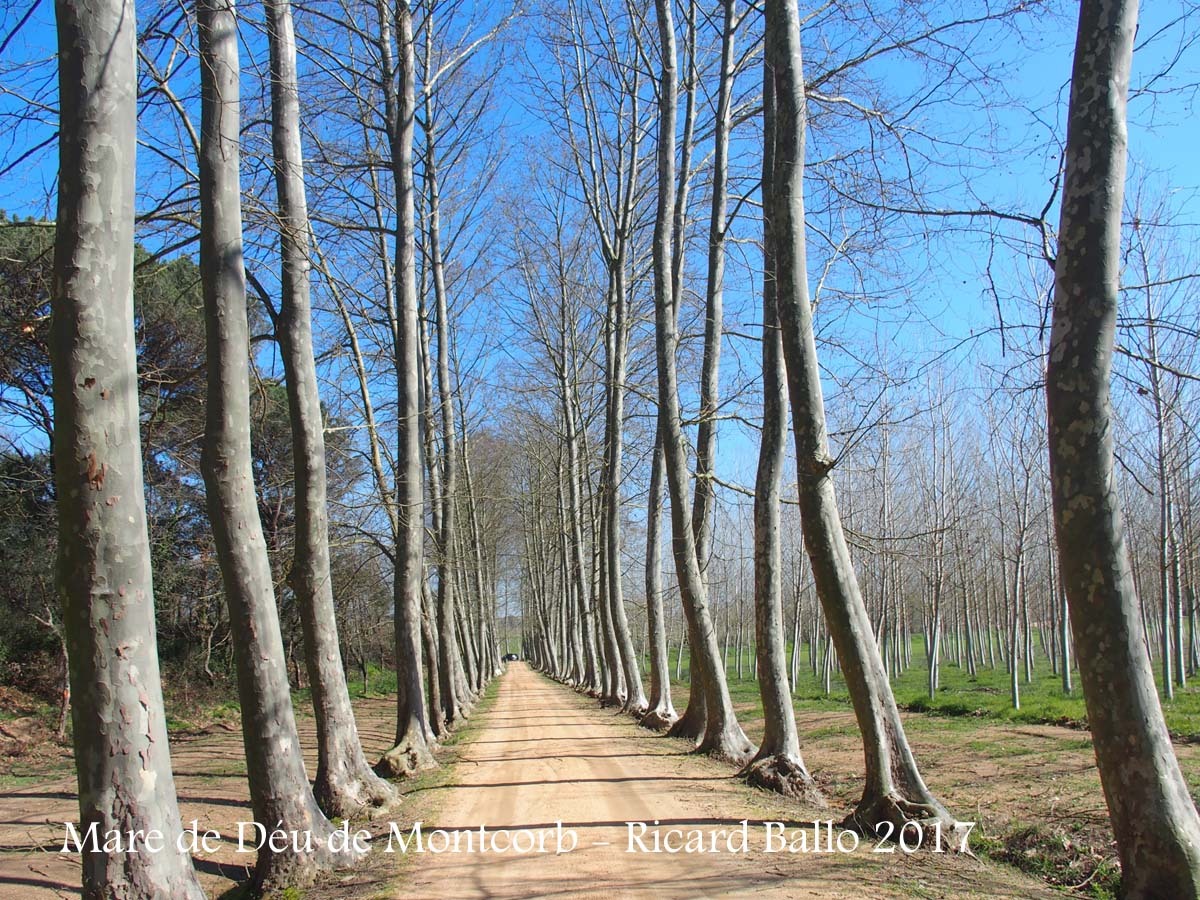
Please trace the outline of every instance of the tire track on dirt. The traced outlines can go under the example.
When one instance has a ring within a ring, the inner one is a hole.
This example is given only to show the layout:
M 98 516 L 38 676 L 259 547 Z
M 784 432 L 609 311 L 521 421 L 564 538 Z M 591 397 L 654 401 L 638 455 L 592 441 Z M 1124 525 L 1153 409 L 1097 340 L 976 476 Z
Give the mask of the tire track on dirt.
M 422 833 L 442 845 L 434 831 L 460 832 L 459 852 L 424 852 L 406 860 L 398 888 L 405 897 L 506 900 L 531 897 L 560 898 L 825 897 L 862 899 L 866 883 L 871 897 L 899 896 L 1025 898 L 1054 896 L 1040 883 L 967 857 L 872 855 L 866 841 L 863 850 L 848 855 L 763 853 L 762 819 L 804 823 L 831 813 L 797 807 L 743 786 L 727 767 L 689 754 L 684 743 L 660 738 L 638 728 L 629 717 L 603 708 L 519 664 L 513 664 L 502 678 L 494 705 L 484 716 L 478 732 L 463 748 L 454 783 L 441 789 L 436 820 L 422 823 Z M 660 822 L 662 827 L 701 831 L 707 844 L 714 832 L 738 829 L 742 819 L 750 820 L 750 852 L 660 853 L 628 852 L 627 822 Z M 515 854 L 464 842 L 466 833 L 477 836 L 481 824 L 493 835 L 497 831 L 541 833 L 559 823 L 579 837 L 575 849 L 557 854 L 552 836 L 545 851 Z

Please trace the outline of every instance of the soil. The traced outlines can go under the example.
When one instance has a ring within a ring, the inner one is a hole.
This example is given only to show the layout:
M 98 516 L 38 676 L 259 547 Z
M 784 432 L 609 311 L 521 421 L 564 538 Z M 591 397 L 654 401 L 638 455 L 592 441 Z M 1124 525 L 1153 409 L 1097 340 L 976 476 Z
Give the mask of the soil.
M 78 821 L 77 785 L 69 753 L 62 751 L 57 765 L 35 773 L 28 759 L 0 771 L 0 900 L 32 900 L 80 896 L 78 856 L 61 853 L 65 834 L 64 823 Z M 184 735 L 172 735 L 172 762 L 184 827 L 196 818 L 201 833 L 210 828 L 222 834 L 217 853 L 196 855 L 195 860 L 202 886 L 210 897 L 217 898 L 248 878 L 256 854 L 237 851 L 238 823 L 251 820 L 240 726 L 221 721 Z M 385 699 L 355 701 L 355 708 L 361 739 L 369 760 L 376 758 L 390 745 L 394 732 L 395 702 Z M 316 771 L 315 732 L 313 716 L 300 714 L 298 724 L 310 775 Z
M 490 707 L 474 714 L 461 737 L 442 753 L 443 768 L 403 785 L 404 801 L 388 816 L 405 836 L 419 819 L 426 852 L 386 852 L 390 822 L 374 822 L 375 850 L 363 868 L 303 894 L 304 898 L 467 898 L 724 897 L 737 896 L 859 898 L 870 897 L 1035 898 L 1061 897 L 1042 880 L 1001 864 L 963 854 L 873 853 L 871 840 L 852 853 L 764 852 L 766 820 L 805 830 L 812 851 L 812 820 L 838 820 L 855 802 L 863 763 L 851 715 L 837 711 L 799 715 L 805 760 L 831 805 L 828 809 L 808 807 L 747 787 L 728 766 L 693 755 L 685 742 L 656 736 L 631 720 L 516 663 L 500 678 Z M 1060 727 L 957 724 L 913 715 L 905 718 L 930 785 L 960 819 L 982 820 L 981 833 L 1039 814 L 1083 824 L 1087 837 L 1104 842 L 1103 804 L 1086 735 Z M 74 773 L 62 767 L 45 775 L 0 779 L 0 898 L 78 897 L 78 860 L 62 853 L 63 823 L 76 817 Z M 183 818 L 224 834 L 219 853 L 196 857 L 204 887 L 215 898 L 246 877 L 255 855 L 236 852 L 237 822 L 249 818 L 240 732 L 217 724 L 199 733 L 173 739 L 173 756 Z M 697 833 L 706 846 L 718 832 L 736 835 L 747 819 L 748 852 L 731 852 L 718 834 L 718 853 L 628 853 L 628 822 L 647 822 L 644 843 L 651 849 L 655 827 Z M 460 836 L 460 852 L 432 853 L 442 839 L 432 831 L 471 831 L 476 842 L 481 823 L 490 831 L 535 836 L 549 829 L 548 853 L 465 852 L 466 835 Z M 355 703 L 367 758 L 375 758 L 391 744 L 394 704 L 382 699 Z M 572 852 L 554 853 L 557 822 L 579 842 Z M 312 750 L 312 717 L 300 717 L 302 740 Z
M 745 786 L 726 765 L 695 756 L 685 742 L 659 737 L 637 727 L 633 720 L 536 674 L 522 664 L 513 664 L 501 681 L 495 703 L 462 748 L 452 779 L 416 800 L 427 852 L 400 852 L 375 854 L 370 878 L 362 877 L 354 890 L 344 883 L 327 897 L 486 898 L 704 898 L 754 896 L 782 898 L 862 898 L 867 883 L 872 897 L 1034 898 L 1059 896 L 1041 882 L 1007 867 L 956 854 L 873 853 L 871 840 L 853 853 L 766 853 L 764 822 L 776 820 L 807 831 L 811 842 L 812 819 L 830 819 L 830 810 L 802 806 Z M 547 834 L 546 853 L 428 852 L 441 842 L 431 832 L 472 832 L 477 841 L 480 823 L 500 835 L 502 847 L 510 836 Z M 651 850 L 656 819 L 660 831 L 698 832 L 706 848 L 716 833 L 718 852 L 678 853 L 629 852 L 629 822 L 647 822 L 644 845 Z M 722 832 L 736 834 L 747 819 L 749 852 L 730 852 Z M 559 822 L 579 839 L 572 852 L 555 853 Z

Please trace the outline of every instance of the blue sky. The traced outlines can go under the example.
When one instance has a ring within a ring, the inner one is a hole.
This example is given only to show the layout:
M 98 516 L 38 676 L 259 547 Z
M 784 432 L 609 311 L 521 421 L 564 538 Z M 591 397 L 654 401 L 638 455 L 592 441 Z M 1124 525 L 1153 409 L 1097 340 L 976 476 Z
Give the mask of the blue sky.
M 1057 168 L 1074 36 L 1074 3 L 1056 3 L 1018 36 L 1000 27 L 976 37 L 964 51 L 963 65 L 995 73 L 995 84 L 965 87 L 959 96 L 942 95 L 923 118 L 923 127 L 941 139 L 945 171 L 930 170 L 928 205 L 935 208 L 988 208 L 1027 214 L 1039 214 Z M 993 283 L 1001 296 L 1000 308 L 1010 323 L 1027 317 L 1029 308 L 1013 301 L 1047 283 L 1046 267 L 1024 262 L 1010 248 L 987 239 L 978 229 L 924 232 L 925 221 L 912 218 L 891 225 L 891 271 L 869 274 L 866 285 L 894 300 L 885 307 L 850 306 L 822 313 L 827 332 L 848 346 L 847 353 L 830 348 L 825 361 L 833 375 L 848 376 L 866 360 L 891 357 L 913 369 L 942 353 L 970 379 L 976 362 L 999 355 L 998 341 L 989 332 L 998 323 L 997 305 L 990 293 Z M 1196 83 L 1200 81 L 1200 53 L 1186 44 L 1200 24 L 1179 19 L 1190 9 L 1186 1 L 1143 5 L 1130 114 L 1131 171 L 1157 191 L 1173 194 L 1181 217 L 1200 223 L 1194 155 L 1200 143 L 1200 123 L 1195 114 Z M 42 0 L 0 58 L 5 90 L 0 96 L 0 153 L 7 164 L 52 133 L 46 125 L 22 126 L 18 122 L 30 97 L 52 107 L 54 99 L 53 67 L 54 40 L 53 4 Z M 55 153 L 51 144 L 16 165 L 0 179 L 0 206 L 11 214 L 43 216 L 52 211 Z M 530 98 L 520 79 L 521 54 L 511 54 L 494 114 L 510 148 L 546 139 L 546 126 L 529 110 Z M 727 325 L 732 331 L 754 334 L 758 282 L 754 249 L 734 245 L 727 275 Z M 746 337 L 730 336 L 725 343 L 724 393 L 744 392 L 742 411 L 752 409 L 755 349 Z M 722 477 L 747 483 L 753 472 L 757 438 L 743 427 L 723 427 Z M 871 65 L 870 76 L 899 89 L 920 76 L 912 62 L 889 55 Z M 757 124 L 742 125 L 735 137 L 735 166 L 742 169 L 742 182 L 752 180 L 757 163 Z M 856 418 L 855 398 L 839 393 L 829 380 L 833 427 Z M 4 0 L 0 40 L 4 40 L 29 7 Z M 693 289 L 702 290 L 703 259 L 694 251 L 687 265 Z M 749 240 L 755 232 L 753 207 L 748 207 L 736 235 Z M 508 178 L 526 162 L 516 152 L 508 164 Z M 1026 228 L 996 225 L 1007 236 L 1029 234 Z M 754 90 L 755 70 L 744 75 L 742 90 Z M 144 150 L 140 158 L 148 170 L 156 163 Z M 829 31 L 832 41 L 856 36 Z M 989 225 L 987 219 L 959 224 Z M 1057 206 L 1047 216 L 1054 225 Z M 485 309 L 474 320 L 487 321 Z

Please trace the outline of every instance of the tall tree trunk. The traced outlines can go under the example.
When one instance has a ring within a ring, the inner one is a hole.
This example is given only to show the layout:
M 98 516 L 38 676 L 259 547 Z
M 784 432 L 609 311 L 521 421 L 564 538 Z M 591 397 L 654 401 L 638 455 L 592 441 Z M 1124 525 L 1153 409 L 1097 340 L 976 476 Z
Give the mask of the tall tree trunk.
M 663 434 L 666 472 L 672 512 L 672 547 L 683 605 L 688 615 L 693 659 L 697 665 L 693 675 L 702 677 L 705 699 L 706 723 L 699 750 L 740 764 L 755 750 L 739 726 L 730 698 L 697 553 L 690 508 L 687 502 L 689 482 L 688 463 L 680 415 L 675 353 L 677 345 L 677 324 L 673 309 L 672 282 L 671 213 L 675 195 L 674 171 L 677 75 L 674 27 L 670 0 L 655 0 L 663 62 L 659 90 L 658 190 L 653 249 L 657 363 L 659 378 L 659 425 Z
M 426 579 L 422 585 L 421 627 L 422 641 L 422 656 L 425 668 L 425 680 L 430 733 L 434 740 L 447 734 L 449 730 L 445 719 L 441 701 L 440 685 L 438 640 L 434 624 L 436 618 L 434 597 Z
M 324 428 L 313 350 L 309 278 L 309 229 L 301 149 L 295 43 L 290 0 L 266 0 L 272 100 L 272 139 L 279 210 L 281 273 L 281 296 L 277 330 L 285 372 L 292 434 L 295 486 L 295 550 L 289 580 L 299 607 L 306 648 L 306 660 L 317 728 L 318 766 L 313 791 L 317 801 L 327 816 L 345 818 L 395 800 L 395 792 L 369 768 L 362 750 L 349 697 L 339 643 L 330 569 Z
M 440 653 L 439 658 L 440 691 L 446 723 L 452 727 L 461 716 L 459 686 L 455 677 L 458 649 L 456 632 L 454 575 L 457 528 L 457 445 L 452 387 L 450 383 L 448 307 L 441 247 L 440 222 L 440 195 L 438 183 L 436 151 L 436 128 L 432 118 L 433 111 L 430 97 L 426 92 L 424 129 L 426 134 L 425 174 L 428 225 L 427 234 L 436 308 L 437 378 L 442 444 L 441 498 L 437 501 L 441 508 L 437 566 L 438 580 L 436 611 Z M 426 54 L 428 55 L 430 24 L 426 29 Z
M 252 884 L 257 891 L 304 883 L 337 859 L 327 844 L 333 828 L 319 809 L 309 787 L 293 712 L 270 566 L 257 505 L 250 449 L 249 341 L 242 247 L 239 165 L 240 123 L 238 37 L 233 0 L 198 0 L 202 111 L 200 170 L 201 230 L 200 263 L 207 336 L 208 400 L 201 464 L 217 555 L 222 574 L 234 646 L 249 785 L 255 821 L 268 831 L 278 827 L 313 834 L 313 850 L 275 850 L 265 841 L 259 851 Z
M 396 481 L 397 538 L 395 550 L 394 621 L 397 680 L 397 723 L 395 744 L 380 759 L 375 769 L 385 776 L 401 776 L 435 764 L 426 739 L 429 728 L 422 679 L 421 650 L 421 608 L 423 579 L 424 497 L 421 464 L 421 431 L 418 304 L 416 285 L 413 156 L 413 135 L 415 108 L 413 26 L 408 0 L 401 0 L 395 6 L 395 25 L 399 54 L 399 88 L 388 112 L 397 216 L 395 262 L 397 317 L 396 371 L 397 391 L 397 434 Z
M 612 308 L 613 354 L 606 421 L 606 448 L 607 475 L 604 505 L 607 512 L 605 535 L 605 560 L 607 567 L 607 599 L 617 657 L 614 663 L 620 667 L 625 691 L 621 708 L 639 718 L 648 707 L 629 627 L 623 596 L 621 514 L 621 482 L 623 447 L 624 404 L 628 334 L 628 305 L 625 266 L 622 258 L 614 283 Z
M 1170 742 L 1155 689 L 1114 483 L 1110 375 L 1119 290 L 1121 219 L 1126 161 L 1126 101 L 1138 9 L 1134 0 L 1082 0 L 1069 106 L 1062 207 L 1047 378 L 1047 401 L 1052 495 L 1061 569 L 1096 757 L 1122 864 L 1122 895 L 1131 898 L 1200 898 L 1200 821 Z
M 663 453 L 661 430 L 656 427 L 647 510 L 647 543 L 645 581 L 650 657 L 651 686 L 648 711 L 640 721 L 642 727 L 658 731 L 667 730 L 678 717 L 671 698 L 668 646 L 666 642 L 666 625 L 662 595 L 661 550 L 661 525 L 664 494 Z
M 480 520 L 478 499 L 472 474 L 470 442 L 466 427 L 465 400 L 460 392 L 459 398 L 462 427 L 461 448 L 466 494 L 468 533 L 471 550 L 472 573 L 478 608 L 477 643 L 478 658 L 477 681 L 473 686 L 476 693 L 481 693 L 487 681 L 495 674 L 498 663 L 496 659 L 495 643 L 487 634 L 489 619 L 487 612 L 489 606 L 494 609 L 495 592 L 489 591 L 485 581 L 486 561 L 484 555 L 484 540 Z
M 759 669 L 759 690 L 764 712 L 764 735 L 759 751 L 743 773 L 751 784 L 821 805 L 825 804 L 802 759 L 788 677 L 782 604 L 781 485 L 787 433 L 785 377 L 776 305 L 775 234 L 771 219 L 763 217 L 762 348 L 763 407 L 761 441 L 754 496 L 754 575 L 755 629 Z M 764 77 L 763 96 L 764 126 L 763 185 L 773 182 L 775 110 L 772 79 Z M 727 1 L 727 16 L 731 15 L 731 4 Z
M 854 571 L 838 512 L 831 472 L 834 461 L 830 454 L 807 282 L 803 182 L 806 113 L 797 0 L 767 0 L 765 62 L 774 85 L 776 116 L 773 179 L 764 189 L 764 207 L 776 237 L 777 301 L 793 418 L 802 529 L 818 593 L 851 697 L 864 743 L 866 782 L 863 797 L 846 822 L 870 834 L 880 822 L 890 821 L 899 829 L 908 820 L 940 820 L 945 827 L 954 827 L 952 818 L 925 786 L 909 747 Z
M 125 0 L 58 0 L 55 7 L 58 34 L 60 110 L 58 207 L 55 238 L 50 349 L 54 408 L 52 445 L 58 518 L 58 584 L 64 615 L 61 638 L 68 661 L 74 748 L 79 791 L 80 835 L 94 824 L 99 832 L 157 829 L 165 838 L 162 852 L 107 852 L 85 844 L 81 857 L 84 898 L 171 896 L 199 900 L 203 897 L 189 855 L 177 849 L 182 830 L 169 754 L 157 654 L 154 603 L 141 457 L 132 288 L 133 281 L 137 82 L 134 4 Z
M 685 260 L 687 215 L 690 184 L 698 75 L 696 63 L 696 30 L 694 2 L 689 0 L 686 18 L 686 39 L 687 76 L 683 84 L 685 114 L 679 151 L 679 163 L 676 179 L 677 188 L 672 213 L 671 238 L 671 314 L 677 320 L 683 292 L 683 269 Z M 703 737 L 706 720 L 705 685 L 694 647 L 698 646 L 690 612 L 685 605 L 686 641 L 689 651 L 689 687 L 687 704 L 683 713 L 667 732 L 669 736 L 698 741 Z M 694 488 L 693 505 L 700 503 L 703 513 L 698 520 L 692 515 L 701 579 L 707 579 L 710 510 L 709 497 L 703 493 L 712 486 L 698 480 Z M 710 353 L 706 358 L 711 362 L 714 358 Z M 684 642 L 680 643 L 681 656 Z

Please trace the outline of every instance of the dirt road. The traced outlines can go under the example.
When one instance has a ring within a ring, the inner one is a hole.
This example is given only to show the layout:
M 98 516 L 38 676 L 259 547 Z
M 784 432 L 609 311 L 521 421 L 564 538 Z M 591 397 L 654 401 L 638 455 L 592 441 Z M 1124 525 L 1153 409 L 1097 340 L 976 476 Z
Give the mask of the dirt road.
M 838 816 L 838 812 L 789 805 L 737 782 L 729 767 L 690 755 L 684 743 L 649 735 L 627 718 L 544 678 L 522 664 L 513 664 L 501 682 L 497 699 L 482 728 L 465 747 L 452 785 L 439 789 L 436 820 L 421 823 L 425 852 L 415 852 L 415 834 L 402 858 L 398 839 L 391 842 L 402 873 L 394 884 L 397 896 L 433 898 L 678 898 L 742 896 L 856 898 L 871 897 L 1053 897 L 1043 884 L 967 857 L 873 853 L 869 841 L 851 853 L 817 852 L 811 821 Z M 789 822 L 786 835 L 798 843 L 802 825 L 809 852 L 766 852 L 768 820 Z M 656 832 L 664 846 L 702 846 L 705 852 L 654 852 Z M 537 848 L 531 853 L 498 852 L 513 841 Z M 558 823 L 563 823 L 562 845 L 573 850 L 557 853 Z M 430 852 L 452 844 L 457 831 L 459 852 Z M 485 849 L 480 850 L 480 825 L 486 826 Z
M 832 811 L 800 807 L 744 786 L 729 767 L 690 754 L 688 745 L 640 730 L 633 721 L 516 663 L 499 680 L 494 705 L 473 717 L 470 731 L 454 749 L 459 761 L 428 779 L 403 785 L 406 800 L 391 815 L 400 834 L 407 835 L 418 818 L 426 852 L 401 853 L 398 840 L 386 854 L 389 823 L 374 822 L 375 850 L 364 868 L 304 894 L 305 898 L 371 900 L 393 897 L 462 900 L 469 898 L 707 898 L 740 896 L 845 898 L 924 897 L 1052 898 L 1062 896 L 1014 870 L 964 857 L 872 852 L 868 841 L 853 853 L 814 852 L 811 822 L 844 815 L 846 798 Z M 78 897 L 78 858 L 60 853 L 64 822 L 76 818 L 75 780 L 67 758 L 57 771 L 0 787 L 0 900 Z M 240 734 L 232 725 L 171 739 L 182 816 L 225 835 L 217 852 L 196 859 L 205 890 L 215 899 L 247 876 L 254 855 L 235 851 L 236 823 L 249 817 Z M 390 744 L 394 706 L 389 699 L 356 702 L 360 733 L 370 758 Z M 782 821 L 808 832 L 808 852 L 766 852 L 766 821 Z M 699 839 L 712 853 L 653 853 L 655 832 L 672 846 Z M 311 716 L 298 720 L 311 772 L 315 767 Z M 844 767 L 862 766 L 854 740 L 843 741 Z M 646 822 L 641 844 L 629 853 L 629 822 Z M 547 852 L 513 853 L 508 847 L 514 838 L 521 849 L 541 839 Z M 459 832 L 459 852 L 432 853 L 453 837 L 448 832 Z M 556 823 L 562 822 L 564 850 L 557 854 Z M 747 852 L 740 852 L 741 820 L 746 819 Z M 479 851 L 479 826 L 486 826 L 487 850 Z

